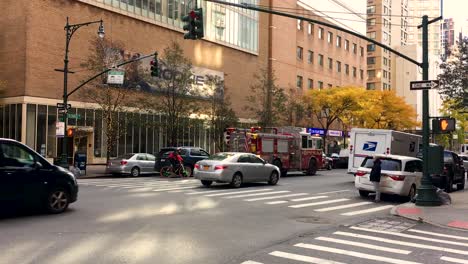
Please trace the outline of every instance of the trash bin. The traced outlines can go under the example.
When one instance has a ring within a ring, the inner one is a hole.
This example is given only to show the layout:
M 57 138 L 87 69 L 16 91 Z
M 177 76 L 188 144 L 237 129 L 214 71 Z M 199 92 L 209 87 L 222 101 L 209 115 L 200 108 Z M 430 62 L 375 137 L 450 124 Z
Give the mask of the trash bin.
M 74 159 L 74 167 L 78 168 L 80 171 L 84 171 L 84 175 L 86 175 L 87 159 L 87 155 L 82 153 L 76 153 Z

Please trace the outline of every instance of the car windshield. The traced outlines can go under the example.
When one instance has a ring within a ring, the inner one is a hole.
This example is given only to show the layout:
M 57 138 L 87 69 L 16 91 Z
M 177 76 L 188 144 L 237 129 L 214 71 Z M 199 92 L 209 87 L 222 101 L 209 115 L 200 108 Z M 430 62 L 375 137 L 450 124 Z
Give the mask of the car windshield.
M 211 160 L 224 160 L 229 158 L 235 155 L 236 154 L 230 153 L 217 153 L 213 155 L 208 159 Z
M 444 162 L 448 163 L 453 162 L 453 157 L 451 153 L 449 152 L 444 152 Z
M 401 162 L 402 161 L 394 159 L 386 158 L 381 158 L 381 168 L 382 170 L 391 171 L 401 171 L 401 166 L 402 168 Z M 372 157 L 367 157 L 363 162 L 361 166 L 367 168 L 372 168 L 374 164 L 374 161 Z

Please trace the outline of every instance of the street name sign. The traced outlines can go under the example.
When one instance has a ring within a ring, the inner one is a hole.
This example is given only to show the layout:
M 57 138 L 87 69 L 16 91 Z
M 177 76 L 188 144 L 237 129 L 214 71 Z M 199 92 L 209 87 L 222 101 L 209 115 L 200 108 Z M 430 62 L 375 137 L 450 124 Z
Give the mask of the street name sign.
M 438 87 L 440 83 L 439 80 L 427 80 L 425 81 L 414 81 L 410 82 L 410 90 L 419 90 L 434 89 Z
M 57 108 L 60 109 L 65 109 L 65 104 L 61 103 L 57 103 Z M 66 110 L 67 109 L 71 109 L 71 104 L 67 104 Z
M 110 70 L 107 77 L 107 84 L 115 84 L 122 85 L 124 82 L 124 71 L 118 70 Z

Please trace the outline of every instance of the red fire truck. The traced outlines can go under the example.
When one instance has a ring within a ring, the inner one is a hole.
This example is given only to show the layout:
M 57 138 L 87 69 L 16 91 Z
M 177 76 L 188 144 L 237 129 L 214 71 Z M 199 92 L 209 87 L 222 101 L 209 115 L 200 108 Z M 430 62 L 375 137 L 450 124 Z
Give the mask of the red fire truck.
M 310 135 L 304 128 L 294 127 L 263 128 L 259 127 L 253 127 L 249 129 L 239 128 L 228 128 L 226 133 L 229 135 L 229 150 L 235 152 L 249 152 L 257 155 L 270 163 L 279 167 L 283 176 L 289 171 L 301 171 L 314 176 L 318 168 L 322 168 L 323 163 L 322 152 L 322 138 Z

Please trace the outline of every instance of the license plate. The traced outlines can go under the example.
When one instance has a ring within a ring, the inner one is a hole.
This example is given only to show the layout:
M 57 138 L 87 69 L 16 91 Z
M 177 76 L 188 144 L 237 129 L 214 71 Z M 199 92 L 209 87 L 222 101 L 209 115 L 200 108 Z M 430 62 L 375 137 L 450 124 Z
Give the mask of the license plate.
M 161 162 L 165 162 L 165 159 L 161 159 Z
M 202 167 L 205 169 L 203 170 L 209 170 L 209 167 L 211 166 L 206 165 Z

